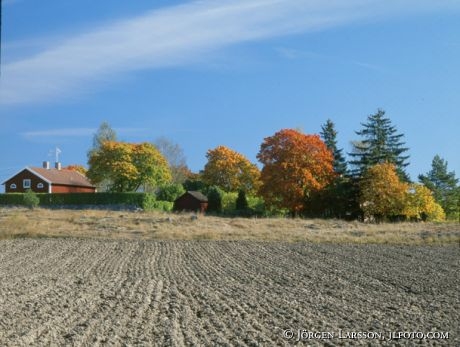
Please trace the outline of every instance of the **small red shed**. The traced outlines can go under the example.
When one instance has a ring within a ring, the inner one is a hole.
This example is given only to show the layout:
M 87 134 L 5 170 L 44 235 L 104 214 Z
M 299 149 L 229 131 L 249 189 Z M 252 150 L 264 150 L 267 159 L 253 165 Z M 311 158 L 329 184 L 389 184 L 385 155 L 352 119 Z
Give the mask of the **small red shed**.
M 37 193 L 92 193 L 96 192 L 96 187 L 92 185 L 84 175 L 76 171 L 71 170 L 61 169 L 60 163 L 56 163 L 56 168 L 49 168 L 49 164 L 42 168 L 36 167 L 27 167 L 17 173 L 6 181 L 2 183 L 5 187 L 5 193 L 23 193 L 29 189 Z
M 205 212 L 208 206 L 208 201 L 207 197 L 200 192 L 196 191 L 187 191 L 182 195 L 175 200 L 174 205 L 174 211 L 191 211 L 203 213 Z

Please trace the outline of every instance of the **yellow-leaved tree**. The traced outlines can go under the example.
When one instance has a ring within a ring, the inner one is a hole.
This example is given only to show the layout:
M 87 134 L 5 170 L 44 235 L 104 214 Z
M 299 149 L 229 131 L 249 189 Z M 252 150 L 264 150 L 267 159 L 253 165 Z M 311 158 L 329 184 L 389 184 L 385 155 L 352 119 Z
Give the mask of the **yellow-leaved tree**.
M 62 170 L 67 170 L 74 171 L 78 172 L 83 175 L 86 175 L 87 171 L 87 169 L 82 165 L 76 164 L 72 164 L 62 168 Z
M 421 184 L 413 183 L 415 184 L 411 184 L 407 192 L 406 205 L 404 209 L 404 213 L 406 217 L 412 219 L 417 220 L 440 221 L 445 220 L 445 215 L 444 211 L 440 205 L 436 202 L 433 196 L 433 192 L 425 186 Z
M 227 192 L 234 192 L 240 190 L 250 193 L 256 192 L 260 184 L 260 172 L 256 165 L 252 163 L 243 155 L 225 146 L 219 146 L 214 149 L 209 149 L 206 155 L 208 161 L 204 168 L 202 176 L 203 181 L 207 184 L 217 186 Z
M 171 173 L 167 161 L 155 147 L 149 143 L 142 143 L 138 144 L 113 141 L 104 141 L 98 150 L 92 151 L 89 156 L 87 177 L 95 184 L 105 181 L 109 183 L 109 191 L 118 192 L 132 192 L 137 190 L 143 185 L 158 186 L 167 183 L 171 181 Z
M 384 220 L 391 217 L 404 215 L 404 211 L 406 204 L 406 200 L 408 188 L 408 184 L 400 181 L 394 164 L 390 163 L 381 163 L 370 167 L 364 174 L 360 186 L 361 193 L 360 196 L 360 204 L 366 219 Z

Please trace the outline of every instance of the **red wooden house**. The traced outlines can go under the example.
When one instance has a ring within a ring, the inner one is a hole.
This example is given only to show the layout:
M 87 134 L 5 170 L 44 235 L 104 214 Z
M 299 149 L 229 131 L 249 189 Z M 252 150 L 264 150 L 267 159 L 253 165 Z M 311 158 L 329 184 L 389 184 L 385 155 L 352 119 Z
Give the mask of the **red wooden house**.
M 77 171 L 62 169 L 60 163 L 56 163 L 56 168 L 49 168 L 49 164 L 45 162 L 42 168 L 38 167 L 27 167 L 17 173 L 6 181 L 2 183 L 5 187 L 5 193 L 23 193 L 29 189 L 37 193 L 92 193 L 96 192 L 96 187 L 92 185 L 86 177 Z

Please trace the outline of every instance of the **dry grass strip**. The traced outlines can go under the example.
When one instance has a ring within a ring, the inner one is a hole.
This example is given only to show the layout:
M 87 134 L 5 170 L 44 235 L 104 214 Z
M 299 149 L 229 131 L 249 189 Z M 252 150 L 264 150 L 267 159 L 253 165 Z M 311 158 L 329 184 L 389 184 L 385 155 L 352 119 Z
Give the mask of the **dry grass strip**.
M 252 240 L 267 241 L 349 243 L 410 244 L 460 244 L 460 223 L 397 223 L 367 224 L 353 221 L 289 218 L 229 218 L 188 214 L 180 214 L 153 212 L 116 211 L 108 210 L 74 210 L 64 209 L 60 210 L 40 209 L 31 210 L 20 208 L 2 208 L 0 212 L 0 239 L 24 237 L 73 237 L 115 239 L 176 240 Z

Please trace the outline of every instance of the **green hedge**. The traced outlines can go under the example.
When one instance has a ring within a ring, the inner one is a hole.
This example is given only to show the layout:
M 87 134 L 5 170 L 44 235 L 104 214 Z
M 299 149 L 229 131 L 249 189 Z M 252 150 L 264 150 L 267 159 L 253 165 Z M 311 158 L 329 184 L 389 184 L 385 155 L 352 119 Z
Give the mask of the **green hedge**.
M 155 195 L 147 193 L 61 193 L 56 193 L 46 194 L 40 193 L 35 195 L 39 198 L 39 206 L 45 207 L 60 206 L 71 206 L 88 205 L 92 206 L 109 205 L 120 205 L 136 207 L 147 210 L 160 209 L 158 210 L 168 211 L 172 210 L 172 203 L 164 201 L 156 201 Z M 0 205 L 25 206 L 24 194 L 20 193 L 8 193 L 6 194 L 0 194 Z
M 4 205 L 21 206 L 25 205 L 24 198 L 24 194 L 20 193 L 9 193 L 7 194 L 0 194 L 0 205 Z

